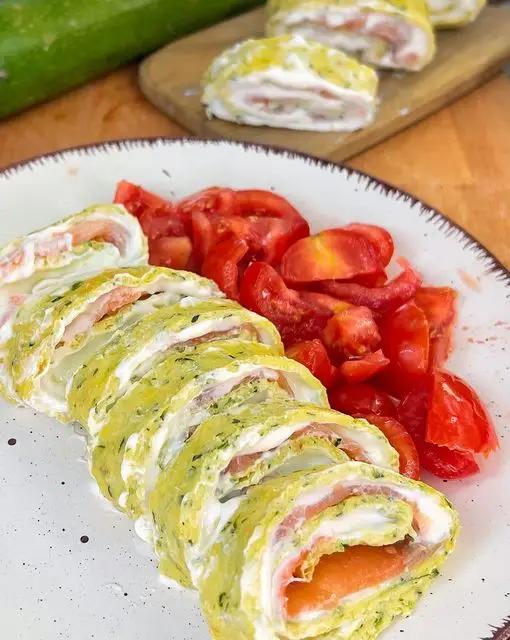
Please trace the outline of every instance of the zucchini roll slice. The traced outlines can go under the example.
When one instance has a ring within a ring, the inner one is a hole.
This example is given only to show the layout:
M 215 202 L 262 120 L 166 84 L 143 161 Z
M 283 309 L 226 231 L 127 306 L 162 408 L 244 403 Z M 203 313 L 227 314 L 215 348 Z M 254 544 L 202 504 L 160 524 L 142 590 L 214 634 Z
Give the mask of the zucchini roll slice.
M 353 131 L 368 125 L 374 119 L 378 81 L 376 72 L 341 52 L 313 41 L 307 41 L 301 37 L 284 35 L 278 37 L 246 41 L 227 50 L 214 60 L 203 81 L 204 88 L 202 100 L 209 116 L 244 124 L 316 131 Z
M 214 640 L 229 640 L 233 637 L 245 640 L 284 638 L 298 640 L 322 639 L 363 640 L 376 637 L 396 616 L 409 614 L 453 548 L 459 519 L 446 498 L 433 489 L 392 472 L 360 462 L 349 462 L 312 471 L 301 471 L 284 478 L 277 478 L 252 488 L 222 529 L 210 551 L 200 574 L 199 587 L 203 607 Z
M 12 387 L 21 401 L 37 410 L 65 421 L 70 421 L 66 397 L 74 374 L 96 351 L 102 350 L 118 329 L 126 330 L 130 324 L 155 308 L 173 303 L 187 296 L 201 297 L 222 296 L 213 282 L 190 273 L 155 267 L 136 267 L 105 271 L 90 279 L 78 282 L 56 294 L 48 294 L 21 308 L 14 323 L 13 336 L 7 346 L 6 373 L 12 375 Z
M 427 7 L 424 0 L 365 0 L 358 2 L 351 0 L 270 0 L 268 7 L 267 34 L 274 36 L 289 33 L 302 36 L 360 57 L 365 63 L 385 68 L 418 71 L 432 60 L 436 51 L 434 31 L 428 16 Z
M 230 406 L 237 406 L 247 401 L 246 395 L 255 396 L 254 404 L 260 400 L 259 381 L 268 381 L 291 397 L 327 407 L 327 396 L 324 388 L 305 367 L 294 361 L 281 356 L 279 347 L 233 339 L 200 344 L 193 347 L 174 348 L 167 358 L 134 385 L 109 411 L 106 423 L 91 444 L 92 472 L 105 496 L 134 518 L 142 517 L 138 526 L 141 537 L 150 537 L 152 518 L 147 519 L 148 499 L 160 472 L 170 463 L 199 424 L 211 415 L 225 413 Z M 251 387 L 246 392 L 246 383 L 256 381 L 256 394 Z M 143 528 L 149 526 L 148 534 L 144 534 Z
M 178 345 L 183 346 L 236 337 L 241 339 L 257 341 L 274 347 L 277 352 L 283 351 L 280 337 L 274 325 L 261 316 L 246 310 L 235 302 L 219 298 L 206 300 L 186 298 L 181 302 L 159 309 L 139 321 L 127 332 L 119 332 L 104 349 L 98 352 L 82 366 L 73 379 L 68 396 L 69 407 L 74 418 L 84 425 L 89 433 L 96 434 L 104 424 L 109 410 L 136 382 L 168 356 L 171 349 Z
M 98 205 L 43 229 L 13 240 L 0 250 L 0 391 L 10 402 L 18 401 L 5 368 L 5 345 L 12 335 L 13 325 L 19 309 L 24 303 L 32 303 L 39 297 L 59 291 L 75 282 L 97 274 L 107 268 L 147 264 L 148 258 L 146 238 L 136 218 L 127 212 L 124 207 L 116 205 Z
M 184 585 L 197 584 L 206 552 L 238 505 L 249 487 L 275 477 L 288 475 L 295 471 L 344 462 L 350 459 L 360 460 L 398 471 L 398 455 L 381 432 L 364 420 L 354 419 L 341 413 L 288 399 L 269 399 L 264 403 L 231 411 L 227 414 L 213 416 L 199 426 L 180 451 L 172 463 L 163 470 L 149 499 L 150 512 L 154 521 L 156 551 L 160 559 L 160 572 Z
M 435 28 L 452 28 L 464 26 L 474 21 L 479 15 L 486 4 L 486 0 L 427 0 L 427 3 L 430 19 Z

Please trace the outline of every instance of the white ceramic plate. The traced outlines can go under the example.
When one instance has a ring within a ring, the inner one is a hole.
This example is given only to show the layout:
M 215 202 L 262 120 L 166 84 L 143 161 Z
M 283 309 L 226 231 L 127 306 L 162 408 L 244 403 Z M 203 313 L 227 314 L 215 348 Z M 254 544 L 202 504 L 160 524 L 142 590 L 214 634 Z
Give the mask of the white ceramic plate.
M 396 622 L 384 637 L 391 640 L 510 639 L 510 417 L 508 395 L 510 379 L 510 274 L 479 244 L 442 215 L 412 197 L 364 175 L 302 155 L 224 142 L 158 140 L 122 142 L 76 149 L 39 158 L 0 172 L 0 243 L 44 225 L 96 202 L 111 201 L 116 181 L 125 178 L 160 193 L 179 197 L 214 184 L 243 188 L 273 189 L 292 200 L 317 230 L 358 220 L 381 224 L 395 236 L 398 254 L 408 256 L 430 284 L 455 286 L 460 292 L 460 315 L 456 335 L 456 349 L 449 366 L 474 384 L 493 414 L 501 440 L 501 450 L 489 460 L 478 477 L 460 482 L 437 483 L 459 508 L 464 526 L 457 551 L 447 565 L 444 573 L 410 619 Z M 193 594 L 180 593 L 161 584 L 149 549 L 134 534 L 131 524 L 99 498 L 84 461 L 84 440 L 71 429 L 26 410 L 1 405 L 0 474 L 0 638 L 7 640 L 85 640 L 98 639 L 205 640 L 209 637 Z

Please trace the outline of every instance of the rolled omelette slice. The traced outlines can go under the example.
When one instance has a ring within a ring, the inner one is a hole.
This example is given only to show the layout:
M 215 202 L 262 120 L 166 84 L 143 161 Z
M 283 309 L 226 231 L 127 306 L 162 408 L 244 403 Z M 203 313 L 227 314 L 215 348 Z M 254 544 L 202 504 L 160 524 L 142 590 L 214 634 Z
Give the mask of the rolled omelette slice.
M 434 489 L 393 472 L 359 462 L 349 462 L 312 471 L 301 471 L 287 477 L 274 479 L 252 488 L 220 533 L 209 553 L 200 576 L 199 587 L 202 606 L 214 640 L 259 640 L 313 640 L 372 640 L 399 615 L 408 615 L 454 547 L 458 528 L 458 517 L 446 498 Z
M 204 77 L 202 101 L 209 116 L 244 124 L 316 131 L 353 131 L 366 126 L 374 119 L 378 84 L 377 74 L 370 68 L 341 52 L 316 42 L 308 41 L 299 36 L 284 35 L 271 38 L 245 41 L 227 50 L 215 59 Z
M 147 241 L 137 220 L 121 205 L 97 205 L 45 228 L 14 240 L 0 249 L 0 393 L 13 402 L 17 400 L 5 370 L 5 344 L 11 338 L 14 321 L 21 305 L 34 302 L 38 297 L 64 289 L 73 283 L 101 272 L 106 268 L 146 264 L 148 260 Z
M 148 517 L 148 499 L 157 479 L 159 472 L 169 464 L 199 424 L 213 414 L 226 412 L 228 408 L 245 402 L 245 383 L 252 381 L 269 381 L 289 395 L 302 401 L 328 406 L 326 391 L 305 367 L 294 361 L 281 356 L 279 347 L 233 339 L 200 344 L 193 347 L 175 348 L 169 356 L 136 384 L 111 409 L 106 423 L 91 444 L 91 470 L 103 494 L 117 506 L 139 521 L 136 529 L 142 537 L 151 540 L 152 518 Z M 257 391 L 257 401 L 261 394 Z
M 482 10 L 487 4 L 486 0 L 427 0 L 427 3 L 430 19 L 434 27 L 439 29 L 461 27 L 473 22 L 479 15 Z
M 201 424 L 187 441 L 175 458 L 161 473 L 149 499 L 149 510 L 154 521 L 155 545 L 162 574 L 187 586 L 198 583 L 205 555 L 230 516 L 234 513 L 248 488 L 271 478 L 287 475 L 298 470 L 340 463 L 352 458 L 398 471 L 400 458 L 380 430 L 361 419 L 355 419 L 335 411 L 287 399 L 269 399 L 264 403 L 213 416 Z
M 274 37 L 283 34 L 292 34 L 301 36 L 358 56 L 366 63 L 385 68 L 418 71 L 432 60 L 436 51 L 435 36 L 424 0 L 270 0 L 268 6 L 267 34 Z
M 58 294 L 49 294 L 21 307 L 14 324 L 13 335 L 7 346 L 6 370 L 12 377 L 12 387 L 21 401 L 37 410 L 65 421 L 71 420 L 67 403 L 67 393 L 75 373 L 98 350 L 102 350 L 117 331 L 126 330 L 128 325 L 155 308 L 173 303 L 184 297 L 207 298 L 223 295 L 213 282 L 190 273 L 155 267 L 138 267 L 108 270 L 96 276 L 74 284 Z
M 257 341 L 274 347 L 276 352 L 284 352 L 280 337 L 273 324 L 263 317 L 244 309 L 235 302 L 219 298 L 203 300 L 196 298 L 186 298 L 174 305 L 159 309 L 138 321 L 129 332 L 119 332 L 104 349 L 95 353 L 93 357 L 83 364 L 74 377 L 68 393 L 68 403 L 74 418 L 87 428 L 88 433 L 95 435 L 105 423 L 109 409 L 143 376 L 168 356 L 170 350 L 176 346 L 236 337 Z

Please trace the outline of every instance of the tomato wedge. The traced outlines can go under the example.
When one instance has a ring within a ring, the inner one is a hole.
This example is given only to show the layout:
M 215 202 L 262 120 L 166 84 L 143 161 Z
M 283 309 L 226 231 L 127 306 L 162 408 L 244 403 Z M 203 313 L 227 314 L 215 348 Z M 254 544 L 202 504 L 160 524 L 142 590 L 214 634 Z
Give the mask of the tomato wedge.
M 198 212 L 230 216 L 238 215 L 237 200 L 236 190 L 226 188 L 212 187 L 200 191 L 184 198 L 179 201 L 176 206 L 180 213 L 190 217 L 193 213 Z
M 288 283 L 306 283 L 325 280 L 338 279 L 349 279 L 359 275 L 372 274 L 380 270 L 379 256 L 372 243 L 359 234 L 343 229 L 332 229 L 301 239 L 290 247 L 283 256 L 280 269 L 283 277 Z
M 399 263 L 404 267 L 402 273 L 393 280 L 383 286 L 371 288 L 355 283 L 327 281 L 317 284 L 320 291 L 347 302 L 360 306 L 365 306 L 378 314 L 385 314 L 394 311 L 414 297 L 422 282 L 421 276 L 405 261 L 400 258 Z
M 326 294 L 304 290 L 299 292 L 301 299 L 313 306 L 331 311 L 333 313 L 338 313 L 343 311 L 351 306 L 350 303 L 346 303 Z
M 338 606 L 339 600 L 351 594 L 374 586 L 400 575 L 405 569 L 405 552 L 396 545 L 373 547 L 366 545 L 345 546 L 344 551 L 322 556 L 315 567 L 311 580 L 306 582 L 302 580 L 290 582 L 285 591 L 287 617 L 293 618 L 302 614 L 319 610 L 331 610 Z
M 326 388 L 330 387 L 334 381 L 336 376 L 336 369 L 331 362 L 325 347 L 321 340 L 316 339 L 295 343 L 286 352 L 287 356 L 305 365 L 312 373 L 315 377 L 319 379 Z
M 354 223 L 352 223 L 342 228 L 359 234 L 363 236 L 371 242 L 377 250 L 382 266 L 387 266 L 391 260 L 394 252 L 394 243 L 391 234 L 385 229 L 377 225 Z
M 429 329 L 427 320 L 423 311 L 413 303 L 409 302 L 390 315 L 385 316 L 379 324 L 381 335 L 383 352 L 390 359 L 390 364 L 386 369 L 381 379 L 391 392 L 399 396 L 406 392 L 413 384 L 415 378 L 427 372 L 429 359 Z
M 411 436 L 405 427 L 399 422 L 391 417 L 383 416 L 372 414 L 367 414 L 362 416 L 369 422 L 380 429 L 387 438 L 390 443 L 399 454 L 399 467 L 400 473 L 414 479 L 419 479 L 420 475 L 420 467 L 419 454 L 415 444 Z
M 380 343 L 381 337 L 371 311 L 367 307 L 348 306 L 347 308 L 335 314 L 328 322 L 322 334 L 323 340 L 332 353 L 340 357 L 363 356 L 373 351 Z
M 192 251 L 193 249 L 191 241 L 186 235 L 179 237 L 160 237 L 152 241 L 149 246 L 149 261 L 151 265 L 162 266 L 175 269 L 186 269 L 191 270 L 194 266 L 192 260 Z
M 396 413 L 395 405 L 390 396 L 384 392 L 367 383 L 362 383 L 358 384 L 343 384 L 332 389 L 329 393 L 329 400 L 332 407 L 339 411 L 355 417 L 363 416 L 369 414 L 373 414 L 381 416 L 394 417 Z
M 209 252 L 204 261 L 201 271 L 202 275 L 215 281 L 221 290 L 230 298 L 235 300 L 239 300 L 239 269 L 238 264 L 248 252 L 248 245 L 244 240 L 239 238 L 232 234 L 228 234 Z
M 429 443 L 425 440 L 427 419 L 432 389 L 432 377 L 424 376 L 420 381 L 403 399 L 397 408 L 397 418 L 408 430 L 414 441 L 419 453 L 421 467 L 440 478 L 447 479 L 460 479 L 479 472 L 479 467 L 472 453 L 455 450 Z
M 390 363 L 389 359 L 384 356 L 382 350 L 377 350 L 376 352 L 370 353 L 360 358 L 348 359 L 339 366 L 339 377 L 348 384 L 355 384 L 364 382 L 384 370 Z
M 195 250 L 198 260 L 202 259 L 221 238 L 225 233 L 233 233 L 248 243 L 250 259 L 263 261 L 276 265 L 290 245 L 309 234 L 309 225 L 295 208 L 283 198 L 269 192 L 255 190 L 241 191 L 213 188 L 204 191 L 180 202 L 178 206 L 180 211 L 184 211 L 191 217 Z
M 128 211 L 138 218 L 144 232 L 150 240 L 165 236 L 185 236 L 190 234 L 190 222 L 188 217 L 179 212 L 173 203 L 155 194 L 127 181 L 123 180 L 118 183 L 114 199 L 115 203 L 124 205 Z
M 448 287 L 419 287 L 414 300 L 415 304 L 422 309 L 426 316 L 429 324 L 430 338 L 430 348 L 429 363 L 431 369 L 442 367 L 448 358 L 452 345 L 452 333 L 456 315 L 457 292 L 453 289 Z
M 464 381 L 459 377 L 442 369 L 434 372 L 432 392 L 426 430 L 426 441 L 458 450 L 487 455 L 498 447 L 497 436 L 491 419 L 475 391 Z
M 318 337 L 330 316 L 332 312 L 314 307 L 300 298 L 299 293 L 288 288 L 283 280 L 273 267 L 263 262 L 254 262 L 247 268 L 241 281 L 240 292 L 241 303 L 246 307 L 264 316 L 273 322 L 277 327 L 285 344 L 292 345 L 293 343 Z

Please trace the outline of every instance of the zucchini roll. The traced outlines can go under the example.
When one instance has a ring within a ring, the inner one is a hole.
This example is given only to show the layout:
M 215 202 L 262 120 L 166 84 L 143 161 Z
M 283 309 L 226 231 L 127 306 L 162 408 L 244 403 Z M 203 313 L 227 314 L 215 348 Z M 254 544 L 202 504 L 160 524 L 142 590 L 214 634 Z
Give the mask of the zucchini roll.
M 148 502 L 154 525 L 156 551 L 160 559 L 160 572 L 186 586 L 197 583 L 207 550 L 241 501 L 248 488 L 275 477 L 288 475 L 297 470 L 341 463 L 351 459 L 360 460 L 398 471 L 399 462 L 398 455 L 381 432 L 364 420 L 352 418 L 341 413 L 288 399 L 269 399 L 266 402 L 211 417 L 199 426 L 169 465 L 161 472 Z
M 266 319 L 243 308 L 235 302 L 219 298 L 206 300 L 186 298 L 181 302 L 159 309 L 143 318 L 127 332 L 119 332 L 104 349 L 98 352 L 82 366 L 73 379 L 68 396 L 69 405 L 74 418 L 84 425 L 90 434 L 96 434 L 104 424 L 109 408 L 141 378 L 169 355 L 169 350 L 178 345 L 189 345 L 236 337 L 241 339 L 258 341 L 274 347 L 279 353 L 284 349 L 275 326 Z
M 324 388 L 303 365 L 280 355 L 281 347 L 232 339 L 200 344 L 190 347 L 175 347 L 166 358 L 119 399 L 108 413 L 106 423 L 91 442 L 92 472 L 105 496 L 134 518 L 139 518 L 138 531 L 142 537 L 150 538 L 152 530 L 152 518 L 147 519 L 149 497 L 160 471 L 170 463 L 199 424 L 212 415 L 225 413 L 231 407 L 247 402 L 247 392 L 251 403 L 256 403 L 269 392 L 273 396 L 273 388 L 293 398 L 327 407 L 327 396 Z M 261 395 L 259 382 L 265 382 Z M 246 384 L 256 382 L 254 387 Z
M 109 267 L 120 267 L 147 264 L 148 258 L 146 239 L 136 218 L 127 212 L 123 206 L 113 205 L 98 205 L 43 229 L 13 240 L 0 250 L 0 392 L 8 399 L 14 402 L 18 400 L 13 390 L 9 376 L 5 371 L 5 344 L 12 335 L 13 324 L 20 306 L 47 294 L 59 291 L 75 282 L 97 274 Z
M 77 282 L 63 290 L 45 295 L 21 307 L 13 326 L 13 336 L 7 344 L 6 375 L 10 375 L 13 389 L 21 401 L 37 410 L 65 421 L 71 420 L 68 409 L 67 396 L 74 375 L 83 364 L 98 351 L 102 350 L 117 331 L 126 331 L 130 324 L 159 306 L 165 306 L 188 296 L 207 298 L 222 295 L 213 282 L 187 272 L 145 266 L 105 271 L 92 278 Z
M 431 22 L 437 28 L 452 28 L 464 26 L 474 21 L 478 16 L 486 4 L 486 0 L 427 0 L 428 9 Z
M 319 43 L 308 41 L 299 36 L 282 35 L 278 37 L 245 41 L 227 50 L 214 60 L 203 81 L 204 88 L 202 102 L 206 107 L 208 115 L 243 124 L 318 131 L 354 131 L 367 125 L 374 119 L 378 80 L 375 72 L 342 52 Z
M 301 36 L 358 56 L 366 63 L 386 68 L 418 71 L 431 61 L 435 53 L 435 37 L 424 0 L 363 0 L 359 2 L 352 0 L 269 0 L 267 34 L 273 36 L 290 33 Z
M 300 471 L 284 478 L 276 478 L 252 488 L 223 527 L 210 551 L 200 574 L 199 587 L 202 605 L 214 640 L 295 639 L 368 640 L 376 637 L 396 616 L 409 614 L 453 548 L 458 528 L 458 519 L 450 504 L 441 494 L 421 483 L 410 480 L 393 472 L 359 462 L 349 462 L 331 467 Z

